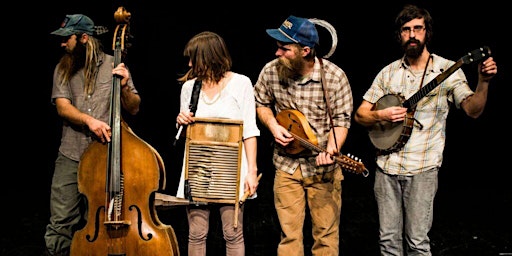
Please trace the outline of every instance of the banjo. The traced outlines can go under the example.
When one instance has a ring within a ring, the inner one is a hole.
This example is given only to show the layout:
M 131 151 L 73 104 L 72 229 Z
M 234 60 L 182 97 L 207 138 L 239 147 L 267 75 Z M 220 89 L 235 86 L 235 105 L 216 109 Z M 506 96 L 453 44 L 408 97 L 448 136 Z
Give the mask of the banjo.
M 396 122 L 382 121 L 378 122 L 369 128 L 369 136 L 372 143 L 380 154 L 388 154 L 400 150 L 407 142 L 411 134 L 415 120 L 414 117 L 414 110 L 417 103 L 426 95 L 435 88 L 464 64 L 469 64 L 481 60 L 490 56 L 490 49 L 486 45 L 470 52 L 461 58 L 445 71 L 440 74 L 410 97 L 406 100 L 402 95 L 396 94 L 389 94 L 385 95 L 378 100 L 373 107 L 373 110 L 379 110 L 394 106 L 401 106 L 408 109 L 405 119 L 401 122 Z

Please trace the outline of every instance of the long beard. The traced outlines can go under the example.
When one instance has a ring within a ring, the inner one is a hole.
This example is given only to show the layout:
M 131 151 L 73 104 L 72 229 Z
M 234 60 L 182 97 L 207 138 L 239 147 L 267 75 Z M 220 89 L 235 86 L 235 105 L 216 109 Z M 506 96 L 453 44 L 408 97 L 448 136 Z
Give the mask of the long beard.
M 58 67 L 61 72 L 60 78 L 62 83 L 68 82 L 71 78 L 74 75 L 80 70 L 85 67 L 86 53 L 86 48 L 84 44 L 78 43 L 74 48 L 74 49 L 65 53 L 60 60 Z
M 86 54 L 86 49 L 85 45 L 81 43 L 77 43 L 75 47 L 71 53 L 70 53 L 72 58 L 71 67 L 71 74 L 75 74 L 85 66 Z
M 303 76 L 300 72 L 304 69 L 305 63 L 299 58 L 292 59 L 280 58 L 278 62 L 277 69 L 279 78 L 282 79 L 287 78 L 295 80 Z

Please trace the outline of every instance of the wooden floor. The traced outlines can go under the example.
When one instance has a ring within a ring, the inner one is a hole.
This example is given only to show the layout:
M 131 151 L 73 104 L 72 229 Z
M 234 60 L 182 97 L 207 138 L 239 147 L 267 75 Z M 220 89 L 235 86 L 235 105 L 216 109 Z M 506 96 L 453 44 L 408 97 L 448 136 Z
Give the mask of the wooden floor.
M 439 256 L 462 255 L 489 256 L 512 255 L 511 193 L 509 188 L 493 187 L 480 188 L 468 186 L 453 187 L 441 186 L 436 198 L 434 225 L 430 233 L 433 255 Z M 341 218 L 341 255 L 350 256 L 379 256 L 377 238 L 378 232 L 376 208 L 371 188 L 373 174 L 366 178 L 346 173 L 343 185 L 343 204 Z M 45 226 L 48 220 L 48 192 L 43 190 L 30 190 L 23 193 L 31 194 L 30 200 L 20 200 L 21 195 L 11 192 L 3 193 L 2 200 L 3 209 L 9 209 L 4 217 L 0 248 L 0 255 L 10 256 L 19 255 L 41 255 L 44 250 L 43 237 Z M 279 240 L 279 224 L 273 207 L 272 194 L 273 173 L 269 171 L 263 175 L 258 192 L 258 198 L 246 201 L 244 227 L 246 246 L 246 256 L 267 256 L 276 255 L 276 247 Z M 172 226 L 176 233 L 181 255 L 187 255 L 187 226 L 184 206 L 159 208 L 157 212 L 161 221 Z M 225 250 L 218 213 L 214 210 L 211 220 L 210 234 L 208 240 L 208 255 L 223 255 Z M 304 247 L 311 248 L 310 223 L 306 222 Z

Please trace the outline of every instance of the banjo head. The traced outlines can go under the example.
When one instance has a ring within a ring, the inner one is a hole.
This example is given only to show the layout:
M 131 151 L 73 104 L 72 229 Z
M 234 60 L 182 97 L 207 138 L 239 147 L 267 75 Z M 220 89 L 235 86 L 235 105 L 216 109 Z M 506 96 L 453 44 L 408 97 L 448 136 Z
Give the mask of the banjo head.
M 380 122 L 374 125 L 370 131 L 369 129 L 369 136 L 371 141 L 375 148 L 382 150 L 391 150 L 399 140 L 402 134 L 403 124 L 399 122 L 394 123 L 385 121 L 387 122 Z
M 371 141 L 375 148 L 386 151 L 393 150 L 398 146 L 403 146 L 401 138 L 403 134 L 403 130 L 404 126 L 403 122 L 395 122 L 381 121 L 370 127 L 369 132 L 369 136 Z M 389 94 L 382 97 L 378 100 L 374 106 L 374 110 L 379 110 L 384 109 L 388 107 L 395 106 L 402 106 L 403 98 L 399 95 Z

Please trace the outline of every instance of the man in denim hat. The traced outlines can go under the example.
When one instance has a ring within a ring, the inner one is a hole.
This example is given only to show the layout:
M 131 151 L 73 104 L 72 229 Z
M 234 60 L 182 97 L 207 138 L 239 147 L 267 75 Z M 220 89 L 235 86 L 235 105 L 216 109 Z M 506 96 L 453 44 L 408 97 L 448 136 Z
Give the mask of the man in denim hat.
M 353 108 L 352 92 L 347 76 L 341 68 L 324 58 L 317 57 L 315 48 L 319 42 L 318 32 L 312 20 L 294 16 L 289 16 L 278 29 L 266 29 L 267 34 L 277 41 L 276 58 L 265 65 L 260 73 L 254 89 L 258 116 L 261 122 L 269 129 L 275 140 L 273 156 L 273 163 L 276 169 L 274 184 L 274 201 L 281 228 L 281 240 L 277 249 L 277 255 L 304 255 L 303 230 L 307 204 L 311 212 L 312 232 L 314 242 L 311 249 L 312 255 L 339 255 L 339 233 L 341 202 L 341 182 L 343 178 L 341 167 L 334 159 L 339 153 L 346 139 L 351 122 L 351 116 Z M 278 117 L 283 113 L 300 113 L 309 126 L 307 131 L 292 122 L 285 129 L 274 115 L 274 110 Z M 299 134 L 308 134 L 306 141 L 315 137 L 322 152 L 314 152 L 309 150 L 292 136 Z M 324 88 L 329 94 L 324 96 Z M 295 148 L 300 150 L 289 150 Z
M 62 137 L 56 161 L 51 185 L 50 206 L 51 216 L 44 235 L 47 255 L 69 255 L 72 238 L 76 230 L 82 228 L 85 223 L 86 204 L 84 199 L 78 191 L 78 179 L 77 175 L 80 158 L 94 139 L 103 142 L 111 141 L 111 128 L 109 123 L 112 80 L 114 75 L 119 76 L 121 89 L 120 96 L 123 109 L 128 113 L 134 115 L 138 112 L 141 100 L 131 78 L 131 74 L 123 62 L 113 69 L 114 57 L 103 52 L 101 42 L 92 35 L 98 34 L 92 20 L 88 17 L 81 14 L 66 15 L 59 29 L 50 33 L 62 38 L 61 45 L 66 51 L 54 69 L 53 82 L 51 101 L 56 107 L 57 113 L 62 119 Z

